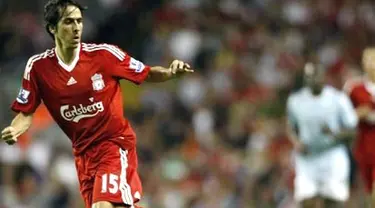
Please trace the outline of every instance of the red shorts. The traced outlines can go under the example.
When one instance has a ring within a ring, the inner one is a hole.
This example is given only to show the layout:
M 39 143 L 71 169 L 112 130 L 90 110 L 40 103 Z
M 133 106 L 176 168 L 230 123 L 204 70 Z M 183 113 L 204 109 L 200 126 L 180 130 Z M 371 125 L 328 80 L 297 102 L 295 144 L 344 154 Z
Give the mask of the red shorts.
M 105 141 L 87 149 L 82 155 L 76 156 L 75 160 L 80 187 L 80 191 L 85 203 L 85 208 L 91 208 L 92 204 L 101 201 L 105 201 L 113 203 L 117 205 L 127 205 L 132 206 L 141 199 L 142 189 L 141 181 L 137 172 L 138 161 L 137 161 L 136 148 L 127 150 L 122 149 L 116 144 L 110 141 Z
M 373 184 L 375 181 L 375 164 L 371 163 L 366 163 L 368 162 L 364 161 L 357 160 L 357 164 L 362 177 L 366 187 L 366 191 L 369 193 L 371 193 L 373 189 Z

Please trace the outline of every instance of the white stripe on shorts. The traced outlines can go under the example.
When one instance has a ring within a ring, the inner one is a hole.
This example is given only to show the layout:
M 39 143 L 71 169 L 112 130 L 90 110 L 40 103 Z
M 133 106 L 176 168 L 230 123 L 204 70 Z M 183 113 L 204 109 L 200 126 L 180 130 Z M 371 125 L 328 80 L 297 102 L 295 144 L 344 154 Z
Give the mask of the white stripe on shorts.
M 119 151 L 121 156 L 120 155 L 121 163 L 121 169 L 120 182 L 120 186 L 121 196 L 124 203 L 128 205 L 133 205 L 133 200 L 131 192 L 131 188 L 127 182 L 127 178 L 126 174 L 127 174 L 126 170 L 128 166 L 127 151 L 128 150 L 122 150 L 120 147 Z

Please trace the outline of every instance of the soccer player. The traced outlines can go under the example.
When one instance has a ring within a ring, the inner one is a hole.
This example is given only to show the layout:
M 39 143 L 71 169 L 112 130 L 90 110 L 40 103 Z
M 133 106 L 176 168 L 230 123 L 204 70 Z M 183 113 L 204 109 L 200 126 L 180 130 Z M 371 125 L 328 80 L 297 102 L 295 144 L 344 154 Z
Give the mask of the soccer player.
M 364 50 L 362 58 L 362 63 L 365 74 L 365 76 L 357 79 L 350 80 L 344 85 L 344 89 L 350 97 L 351 100 L 356 110 L 359 121 L 356 143 L 353 152 L 361 175 L 366 186 L 366 190 L 370 196 L 368 200 L 370 206 L 375 207 L 375 149 L 375 90 L 375 48 L 368 48 Z
M 82 12 L 84 8 L 73 0 L 50 0 L 45 6 L 44 15 L 47 31 L 53 38 L 55 42 L 55 48 L 47 50 L 43 53 L 32 56 L 27 62 L 19 95 L 13 104 L 12 109 L 18 113 L 10 125 L 1 132 L 1 137 L 7 144 L 14 144 L 19 136 L 30 127 L 33 114 L 42 100 L 56 122 L 71 140 L 80 186 L 80 191 L 85 203 L 85 208 L 102 208 L 135 207 L 142 196 L 141 182 L 137 172 L 136 136 L 128 120 L 123 117 L 123 108 L 119 80 L 124 79 L 140 85 L 143 81 L 162 82 L 193 71 L 188 64 L 178 60 L 173 61 L 168 68 L 158 66 L 150 67 L 135 59 L 114 45 L 104 44 L 87 44 L 81 42 L 83 23 Z
M 304 68 L 304 79 L 305 87 L 290 95 L 287 101 L 288 130 L 290 138 L 296 151 L 295 158 L 295 165 L 294 196 L 296 201 L 303 207 L 320 207 L 320 205 L 327 207 L 342 207 L 349 196 L 349 160 L 348 153 L 345 147 L 341 142 L 343 138 L 352 134 L 357 123 L 357 118 L 353 107 L 345 93 L 338 90 L 330 86 L 324 84 L 325 70 L 322 66 L 311 63 L 307 63 Z

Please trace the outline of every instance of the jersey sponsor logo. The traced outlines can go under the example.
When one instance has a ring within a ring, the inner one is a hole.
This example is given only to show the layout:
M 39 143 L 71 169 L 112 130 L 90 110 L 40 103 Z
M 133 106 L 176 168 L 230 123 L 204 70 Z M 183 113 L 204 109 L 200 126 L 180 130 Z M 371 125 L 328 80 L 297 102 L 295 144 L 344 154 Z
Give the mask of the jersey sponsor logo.
M 96 116 L 99 112 L 103 112 L 104 110 L 104 106 L 102 102 L 97 102 L 90 105 L 85 106 L 81 104 L 79 106 L 75 106 L 65 105 L 61 106 L 60 111 L 61 115 L 65 120 L 70 121 L 77 123 L 82 119 Z
M 16 100 L 17 100 L 18 103 L 25 104 L 28 102 L 28 98 L 30 94 L 30 91 L 24 90 L 26 89 L 21 88 L 18 95 Z
M 91 77 L 92 82 L 93 90 L 98 91 L 102 90 L 103 88 L 104 90 L 105 84 L 103 78 L 104 77 L 100 74 L 97 73 L 95 74 Z
M 140 73 L 144 70 L 145 66 L 143 63 L 133 58 L 131 58 L 130 61 L 129 69 L 130 68 L 134 70 L 135 70 L 136 73 Z

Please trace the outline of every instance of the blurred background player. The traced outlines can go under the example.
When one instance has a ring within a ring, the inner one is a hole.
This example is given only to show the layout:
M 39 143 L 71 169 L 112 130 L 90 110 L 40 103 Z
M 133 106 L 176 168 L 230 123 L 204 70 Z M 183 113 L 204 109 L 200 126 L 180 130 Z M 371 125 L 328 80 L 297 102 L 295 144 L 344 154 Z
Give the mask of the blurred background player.
M 287 102 L 287 110 L 289 125 L 290 138 L 296 151 L 295 160 L 295 169 L 294 192 L 295 200 L 301 203 L 302 207 L 343 207 L 345 202 L 349 196 L 349 158 L 345 147 L 340 140 L 352 132 L 356 125 L 357 119 L 353 108 L 348 97 L 343 92 L 339 91 L 332 87 L 325 84 L 325 69 L 320 65 L 311 63 L 307 63 L 304 68 L 304 79 L 305 87 L 290 95 Z
M 364 181 L 366 190 L 369 194 L 369 203 L 371 207 L 375 207 L 375 191 L 374 187 L 375 177 L 375 137 L 375 113 L 374 109 L 375 105 L 374 103 L 375 89 L 375 48 L 368 48 L 364 50 L 362 58 L 362 63 L 365 74 L 365 76 L 350 80 L 345 84 L 344 89 L 350 97 L 351 101 L 356 109 L 356 111 L 359 121 L 356 144 L 355 143 L 354 154 L 358 167 Z
M 142 196 L 142 187 L 138 171 L 138 162 L 136 150 L 136 136 L 128 120 L 124 118 L 121 90 L 119 80 L 124 79 L 139 85 L 144 81 L 155 82 L 162 82 L 192 72 L 188 64 L 178 60 L 173 61 L 168 68 L 158 66 L 150 67 L 131 57 L 116 46 L 105 44 L 87 44 L 81 42 L 83 27 L 82 6 L 73 0 L 51 0 L 46 3 L 44 14 L 47 32 L 52 36 L 55 42 L 55 48 L 47 50 L 43 53 L 32 56 L 26 65 L 20 92 L 11 109 L 18 113 L 9 126 L 1 132 L 1 138 L 8 144 L 12 145 L 16 142 L 18 137 L 30 128 L 35 111 L 42 100 L 54 119 L 64 132 L 71 139 L 82 197 L 84 198 L 86 208 L 106 208 L 135 207 Z

